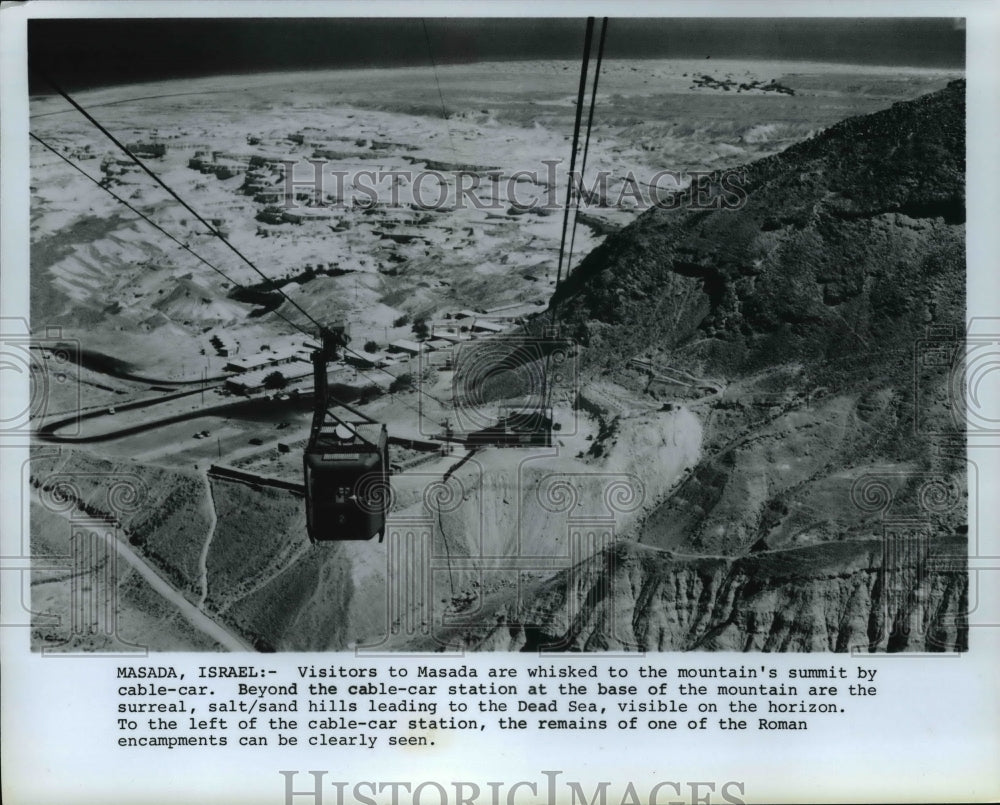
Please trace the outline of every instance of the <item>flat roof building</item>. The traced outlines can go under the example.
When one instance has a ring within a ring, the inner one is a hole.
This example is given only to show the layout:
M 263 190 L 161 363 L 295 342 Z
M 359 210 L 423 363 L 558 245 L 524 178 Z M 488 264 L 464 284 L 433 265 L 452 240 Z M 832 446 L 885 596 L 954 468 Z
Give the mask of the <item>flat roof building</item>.
M 421 344 L 407 339 L 400 339 L 391 343 L 388 348 L 391 351 L 405 353 L 414 356 L 418 355 L 422 350 Z
M 238 393 L 251 393 L 263 390 L 265 378 L 278 371 L 288 382 L 298 380 L 312 375 L 313 369 L 311 365 L 301 362 L 292 364 L 276 365 L 255 371 L 246 372 L 227 378 L 226 383 L 227 388 Z
M 462 333 L 455 328 L 435 327 L 432 332 L 433 339 L 437 341 L 443 340 L 452 343 L 456 343 L 469 340 L 468 333 Z
M 505 325 L 494 322 L 482 320 L 478 320 L 473 323 L 472 328 L 473 332 L 492 333 L 500 333 L 508 329 Z
M 267 367 L 285 364 L 295 361 L 309 361 L 308 351 L 302 347 L 287 346 L 279 349 L 268 351 L 262 351 L 255 354 L 230 359 L 224 368 L 228 371 L 240 373 L 256 371 Z

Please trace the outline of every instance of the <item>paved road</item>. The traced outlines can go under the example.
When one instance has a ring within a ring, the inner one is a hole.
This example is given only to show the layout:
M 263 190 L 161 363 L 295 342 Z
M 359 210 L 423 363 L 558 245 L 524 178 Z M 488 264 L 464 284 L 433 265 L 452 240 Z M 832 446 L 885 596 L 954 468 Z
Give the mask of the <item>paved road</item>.
M 262 398 L 252 398 L 216 403 L 155 419 L 149 419 L 139 424 L 89 436 L 59 435 L 59 430 L 76 423 L 103 418 L 113 421 L 105 409 L 85 414 L 77 414 L 47 423 L 34 433 L 41 441 L 61 443 L 90 443 L 112 440 L 154 429 L 170 424 L 209 415 L 233 415 L 267 408 L 296 407 L 301 408 L 307 404 L 311 408 L 311 395 L 304 395 L 297 400 L 291 399 L 282 401 Z M 149 407 L 172 400 L 201 393 L 201 388 L 163 396 L 154 399 L 123 404 L 115 406 L 117 412 Z
M 171 603 L 192 626 L 216 641 L 230 651 L 254 651 L 253 647 L 226 627 L 211 618 L 189 601 L 167 582 L 157 574 L 155 570 L 125 542 L 121 540 L 114 540 L 115 547 L 119 555 L 127 562 L 162 596 Z
M 154 590 L 175 607 L 186 620 L 196 629 L 231 651 L 255 651 L 252 646 L 226 627 L 214 620 L 185 597 L 157 573 L 153 566 L 125 541 L 120 539 L 111 539 L 113 546 L 120 557 L 138 572 Z M 37 498 L 38 492 L 33 490 L 31 494 Z M 68 513 L 63 513 L 63 517 L 68 517 Z

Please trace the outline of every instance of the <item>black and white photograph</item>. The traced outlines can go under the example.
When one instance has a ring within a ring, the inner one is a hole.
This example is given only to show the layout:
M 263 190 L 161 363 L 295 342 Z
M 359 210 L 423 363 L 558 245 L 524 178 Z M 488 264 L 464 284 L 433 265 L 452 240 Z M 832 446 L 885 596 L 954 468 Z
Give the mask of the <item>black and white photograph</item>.
M 0 473 L 4 767 L 4 799 L 14 803 L 273 803 L 277 805 L 735 805 L 754 802 L 994 801 L 999 792 L 998 559 L 996 481 L 1000 469 L 997 90 L 1000 7 L 967 3 L 773 4 L 762 2 L 596 4 L 287 2 L 64 2 L 0 3 L 0 146 L 4 180 L 0 189 Z
M 30 458 L 33 646 L 39 650 L 547 651 L 963 651 L 967 540 L 964 416 L 952 387 L 965 365 L 965 118 L 963 21 L 951 19 L 407 19 L 39 21 L 29 25 L 31 174 L 30 365 L 36 394 Z M 74 568 L 46 567 L 46 556 L 76 555 Z M 74 612 L 54 628 L 48 614 Z

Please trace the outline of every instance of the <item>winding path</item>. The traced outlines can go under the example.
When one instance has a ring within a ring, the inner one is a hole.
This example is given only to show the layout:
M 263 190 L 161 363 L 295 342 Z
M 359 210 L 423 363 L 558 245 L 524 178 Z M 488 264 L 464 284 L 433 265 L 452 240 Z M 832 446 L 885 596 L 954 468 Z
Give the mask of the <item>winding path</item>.
M 199 559 L 199 575 L 200 597 L 197 605 L 200 610 L 204 610 L 205 605 L 208 595 L 208 577 L 207 560 L 211 544 L 215 534 L 217 523 L 217 514 L 211 480 L 206 474 L 205 479 L 206 486 L 209 522 L 206 538 Z

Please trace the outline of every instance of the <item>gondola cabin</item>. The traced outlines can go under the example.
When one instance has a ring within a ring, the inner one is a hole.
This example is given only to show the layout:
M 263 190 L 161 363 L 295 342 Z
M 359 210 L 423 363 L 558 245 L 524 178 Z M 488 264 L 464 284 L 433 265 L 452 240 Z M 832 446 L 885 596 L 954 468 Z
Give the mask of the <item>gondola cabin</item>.
M 303 456 L 308 535 L 313 542 L 371 539 L 375 535 L 383 536 L 390 497 L 389 477 L 388 435 L 386 425 L 376 422 L 350 406 L 331 398 L 327 383 L 326 361 L 336 358 L 338 349 L 346 345 L 348 339 L 343 327 L 322 332 L 323 345 L 313 353 L 315 406 L 309 441 Z M 352 421 L 348 421 L 333 411 L 341 408 L 354 415 Z
M 389 491 L 388 434 L 384 424 L 362 422 L 351 423 L 326 420 L 314 429 L 304 455 L 304 468 L 308 533 L 312 541 L 367 540 L 378 534 L 381 539 L 384 532 Z

